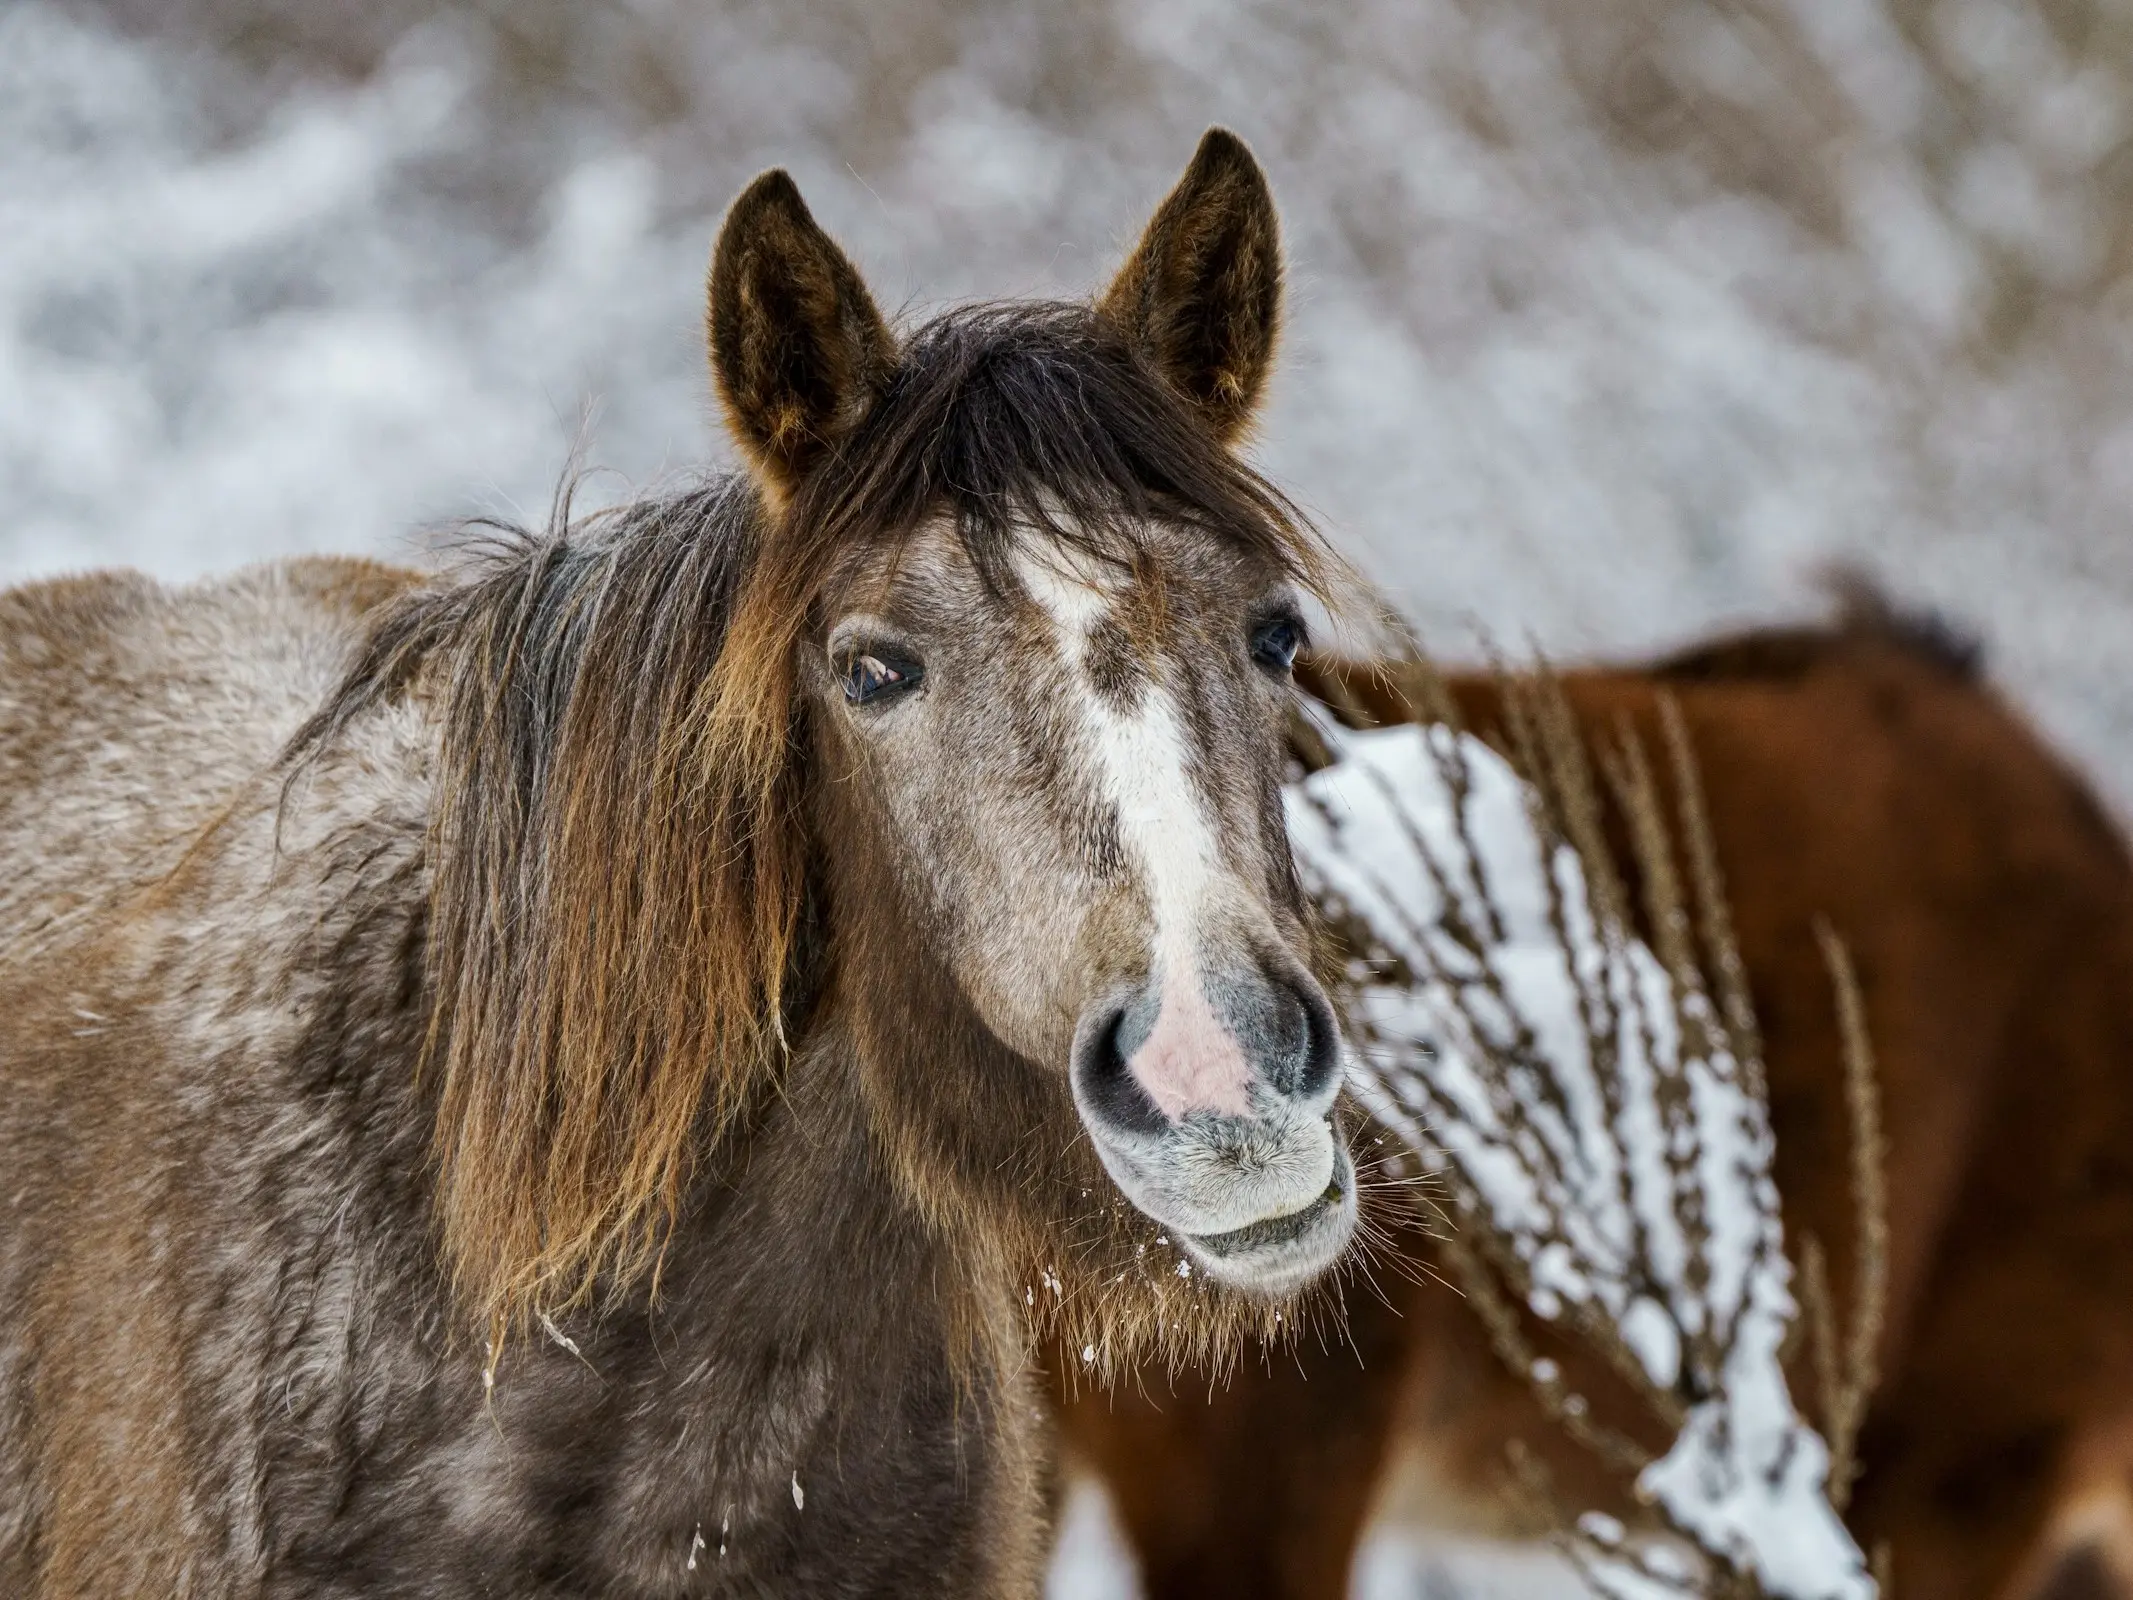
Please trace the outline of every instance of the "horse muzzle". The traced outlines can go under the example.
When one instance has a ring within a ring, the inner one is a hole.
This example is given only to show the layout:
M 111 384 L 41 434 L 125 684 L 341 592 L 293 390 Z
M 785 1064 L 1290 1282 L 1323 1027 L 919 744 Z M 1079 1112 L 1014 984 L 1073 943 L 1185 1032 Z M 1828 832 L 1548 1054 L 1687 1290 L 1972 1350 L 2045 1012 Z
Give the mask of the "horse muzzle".
M 1175 984 L 1128 994 L 1091 1009 L 1077 1030 L 1071 1073 L 1076 1104 L 1105 1169 L 1134 1206 L 1171 1231 L 1177 1244 L 1215 1280 L 1261 1296 L 1279 1297 L 1300 1289 L 1336 1260 L 1352 1238 L 1357 1221 L 1356 1174 L 1333 1108 L 1340 1084 L 1338 1037 L 1330 1008 L 1315 984 L 1299 974 L 1268 977 L 1255 972 L 1180 993 Z

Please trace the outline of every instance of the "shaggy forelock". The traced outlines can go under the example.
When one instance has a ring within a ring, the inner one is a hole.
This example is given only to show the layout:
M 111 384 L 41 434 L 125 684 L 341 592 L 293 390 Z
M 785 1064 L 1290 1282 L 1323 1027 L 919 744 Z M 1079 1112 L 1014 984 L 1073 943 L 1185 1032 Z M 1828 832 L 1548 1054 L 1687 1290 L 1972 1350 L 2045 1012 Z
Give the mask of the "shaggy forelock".
M 1252 555 L 1315 588 L 1325 581 L 1326 555 L 1298 510 L 1260 475 L 1217 441 L 1201 420 L 1102 316 L 1079 304 L 1019 304 L 962 308 L 940 316 L 910 337 L 889 390 L 830 463 L 795 499 L 785 546 L 821 573 L 840 555 L 878 541 L 898 542 L 936 514 L 950 516 L 971 559 L 990 584 L 1010 586 L 1014 543 L 1032 528 L 1110 558 L 1131 552 L 1135 531 L 1155 519 L 1198 528 L 1221 547 Z

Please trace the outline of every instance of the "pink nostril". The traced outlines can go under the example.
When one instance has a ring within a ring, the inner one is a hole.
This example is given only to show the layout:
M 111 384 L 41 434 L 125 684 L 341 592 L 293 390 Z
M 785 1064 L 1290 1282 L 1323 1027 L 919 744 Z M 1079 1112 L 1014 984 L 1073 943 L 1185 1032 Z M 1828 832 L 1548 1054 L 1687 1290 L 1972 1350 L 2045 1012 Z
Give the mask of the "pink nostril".
M 1166 979 L 1154 1027 L 1127 1059 L 1126 1068 L 1159 1110 L 1173 1121 L 1197 1110 L 1233 1116 L 1249 1116 L 1252 1070 L 1236 1038 L 1220 1020 L 1197 982 Z

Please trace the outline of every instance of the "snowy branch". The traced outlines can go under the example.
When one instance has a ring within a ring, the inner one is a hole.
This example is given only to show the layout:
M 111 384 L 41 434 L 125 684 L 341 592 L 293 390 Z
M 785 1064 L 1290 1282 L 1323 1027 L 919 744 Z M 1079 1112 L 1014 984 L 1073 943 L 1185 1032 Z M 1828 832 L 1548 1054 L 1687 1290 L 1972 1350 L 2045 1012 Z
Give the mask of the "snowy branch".
M 1306 884 L 1352 938 L 1353 1020 L 1364 1048 L 1351 1077 L 1376 1114 L 1446 1172 L 1465 1227 L 1456 1248 L 1476 1252 L 1537 1318 L 1563 1326 L 1609 1359 L 1672 1434 L 1672 1447 L 1656 1459 L 1597 1429 L 1552 1362 L 1534 1358 L 1505 1330 L 1537 1394 L 1574 1432 L 1636 1468 L 1637 1496 L 1709 1563 L 1708 1583 L 1791 1600 L 1868 1600 L 1877 1589 L 1832 1503 L 1829 1448 L 1792 1405 L 1779 1354 L 1796 1314 L 1771 1168 L 1773 1149 L 1757 1040 L 1710 860 L 1691 847 L 1690 878 L 1706 939 L 1700 960 L 1656 789 L 1639 747 L 1627 736 L 1604 768 L 1628 819 L 1653 936 L 1638 938 L 1598 826 L 1593 784 L 1559 694 L 1506 688 L 1519 764 L 1444 724 L 1353 733 L 1322 729 L 1335 761 L 1290 791 L 1290 829 Z M 1590 1512 L 1577 1521 L 1575 1553 L 1598 1589 L 1627 1597 L 1698 1592 L 1676 1550 L 1636 1540 L 1614 1520 Z

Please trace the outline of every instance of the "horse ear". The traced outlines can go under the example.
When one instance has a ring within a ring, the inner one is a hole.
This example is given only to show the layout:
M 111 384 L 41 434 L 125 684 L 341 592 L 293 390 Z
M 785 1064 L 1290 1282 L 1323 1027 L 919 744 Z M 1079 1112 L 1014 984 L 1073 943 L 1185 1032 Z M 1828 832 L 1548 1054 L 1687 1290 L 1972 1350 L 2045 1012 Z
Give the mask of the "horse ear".
M 711 365 L 729 427 L 765 489 L 777 500 L 787 495 L 850 434 L 885 386 L 896 360 L 894 340 L 855 267 L 812 217 L 790 175 L 774 168 L 755 179 L 731 206 L 715 247 L 708 283 L 707 324 Z
M 1242 139 L 1217 126 L 1204 135 L 1184 175 L 1155 213 L 1137 246 L 1099 303 L 1100 312 L 1115 323 L 1228 444 L 1248 424 L 1264 388 L 1278 332 L 1282 286 L 1278 218 L 1264 173 Z

